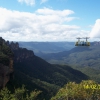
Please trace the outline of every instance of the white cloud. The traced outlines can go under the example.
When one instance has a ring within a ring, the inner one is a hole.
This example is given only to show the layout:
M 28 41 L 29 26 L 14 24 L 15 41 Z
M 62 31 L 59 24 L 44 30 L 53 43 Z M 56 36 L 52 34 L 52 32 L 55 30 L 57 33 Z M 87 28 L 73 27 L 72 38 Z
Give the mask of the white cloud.
M 26 3 L 26 4 L 31 6 L 35 5 L 35 0 L 18 0 L 18 2 L 22 3 Z
M 14 11 L 8 10 L 4 8 L 0 8 L 0 36 L 1 36 L 5 39 L 16 41 L 62 41 L 67 40 L 73 37 L 74 38 L 78 36 L 84 36 L 84 34 L 88 34 L 90 32 L 85 31 L 81 31 L 79 30 L 80 28 L 79 26 L 73 25 L 63 24 L 66 23 L 70 23 L 70 21 L 75 20 L 75 17 L 70 17 L 74 12 L 71 10 L 55 10 L 47 8 L 39 9 L 34 13 L 24 12 Z
M 49 0 L 41 0 L 41 3 L 39 4 L 42 4 L 48 1 Z
M 100 38 L 100 19 L 97 19 L 94 26 L 93 27 L 90 33 L 90 37 L 96 38 L 94 37 L 99 38 Z
M 61 10 L 63 11 L 59 10 L 55 10 L 47 8 L 43 8 L 45 9 L 39 9 L 35 12 L 37 13 L 45 15 L 54 15 L 63 16 L 67 16 L 71 14 L 74 14 L 74 11 L 70 10 Z

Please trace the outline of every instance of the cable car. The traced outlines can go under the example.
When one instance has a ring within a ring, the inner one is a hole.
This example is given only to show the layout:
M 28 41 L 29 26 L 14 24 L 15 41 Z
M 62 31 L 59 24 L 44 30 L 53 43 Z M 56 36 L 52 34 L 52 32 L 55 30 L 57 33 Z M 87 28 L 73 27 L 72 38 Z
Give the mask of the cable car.
M 86 37 L 82 38 L 78 37 L 77 39 L 79 40 L 75 43 L 75 46 L 90 46 L 90 42 L 87 41 L 88 38 L 89 40 L 89 37 Z M 85 39 L 87 40 L 85 41 L 80 41 L 80 39 Z

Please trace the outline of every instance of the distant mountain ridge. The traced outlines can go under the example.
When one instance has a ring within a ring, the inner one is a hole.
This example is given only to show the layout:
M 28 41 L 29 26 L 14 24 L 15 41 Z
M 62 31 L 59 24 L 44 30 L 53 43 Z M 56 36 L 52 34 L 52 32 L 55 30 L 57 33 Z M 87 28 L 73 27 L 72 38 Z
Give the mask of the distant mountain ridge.
M 74 53 L 86 51 L 91 51 L 92 49 L 88 47 L 84 47 L 80 46 L 79 47 L 75 47 L 68 51 L 65 51 L 57 53 L 52 53 L 40 55 L 40 57 L 46 60 L 47 61 L 51 59 L 55 59 L 56 60 L 57 59 L 62 60 L 62 57 L 67 57 L 72 53 Z
M 43 53 L 43 54 L 46 53 L 44 54 L 51 53 L 55 53 L 68 50 L 72 49 L 74 46 L 74 42 L 19 42 L 19 46 L 25 48 L 30 49 L 28 50 L 33 50 L 36 55 L 39 55 Z

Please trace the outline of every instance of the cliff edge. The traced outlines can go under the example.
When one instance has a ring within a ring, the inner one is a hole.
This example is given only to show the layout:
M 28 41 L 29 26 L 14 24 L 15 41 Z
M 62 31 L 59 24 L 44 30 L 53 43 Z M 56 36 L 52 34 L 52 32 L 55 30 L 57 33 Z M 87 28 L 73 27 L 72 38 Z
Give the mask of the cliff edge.
M 7 83 L 13 75 L 13 59 L 14 55 L 8 44 L 8 41 L 5 41 L 4 38 L 3 40 L 1 36 L 0 39 L 0 89 L 4 88 Z

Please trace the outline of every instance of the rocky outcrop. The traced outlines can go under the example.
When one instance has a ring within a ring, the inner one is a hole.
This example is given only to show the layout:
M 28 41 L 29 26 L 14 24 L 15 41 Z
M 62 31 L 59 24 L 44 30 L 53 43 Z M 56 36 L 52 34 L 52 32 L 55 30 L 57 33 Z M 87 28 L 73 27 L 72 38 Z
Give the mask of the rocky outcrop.
M 19 45 L 18 42 L 14 43 L 13 40 L 9 45 L 12 50 L 14 50 L 19 49 Z
M 13 75 L 13 59 L 14 55 L 12 51 L 9 46 L 9 43 L 7 42 L 3 39 L 2 38 L 1 36 L 0 39 L 0 89 L 5 87 L 5 86 L 10 79 Z
M 13 50 L 14 54 L 14 61 L 17 62 L 15 61 L 21 62 L 28 59 L 32 59 L 30 58 L 35 56 L 34 55 L 33 51 L 29 50 L 28 50 L 25 48 L 20 48 L 16 50 Z
M 11 49 L 14 53 L 14 61 L 19 61 L 20 62 L 24 60 L 29 59 L 34 56 L 34 52 L 32 50 L 28 50 L 25 48 L 23 48 L 19 47 L 19 46 L 18 42 L 14 43 L 14 42 L 9 43 L 8 40 L 6 43 Z M 12 61 L 11 60 L 11 62 L 12 62 Z
M 0 47 L 0 88 L 6 87 L 5 86 L 10 79 L 12 76 L 13 78 L 13 70 L 14 72 L 13 67 L 13 62 L 21 62 L 25 60 L 30 59 L 31 61 L 31 57 L 34 57 L 34 55 L 33 51 L 29 50 L 28 50 L 25 48 L 20 48 L 18 42 L 14 43 L 16 42 L 12 42 L 6 41 L 4 39 L 0 38 L 0 44 L 1 42 Z M 14 51 L 14 55 L 13 53 Z

